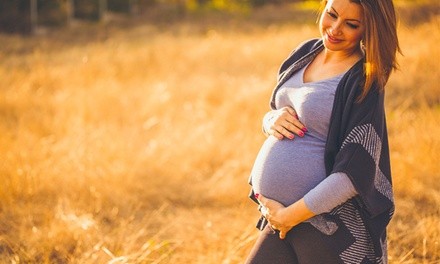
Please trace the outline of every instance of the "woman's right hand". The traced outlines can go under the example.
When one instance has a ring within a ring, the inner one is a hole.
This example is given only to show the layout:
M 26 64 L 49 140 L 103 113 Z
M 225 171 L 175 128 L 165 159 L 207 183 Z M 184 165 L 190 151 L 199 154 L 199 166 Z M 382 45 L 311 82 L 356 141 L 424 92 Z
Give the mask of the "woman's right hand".
M 301 137 L 303 137 L 307 131 L 307 129 L 299 120 L 295 110 L 291 107 L 287 106 L 280 109 L 270 111 L 264 116 L 263 121 L 263 131 L 268 135 L 274 136 L 280 140 L 284 138 L 293 139 L 295 134 Z

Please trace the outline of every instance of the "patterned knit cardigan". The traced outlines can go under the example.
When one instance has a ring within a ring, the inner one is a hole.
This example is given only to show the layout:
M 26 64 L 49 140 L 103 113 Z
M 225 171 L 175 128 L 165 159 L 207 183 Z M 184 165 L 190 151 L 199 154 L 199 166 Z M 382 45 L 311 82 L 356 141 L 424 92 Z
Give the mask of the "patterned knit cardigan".
M 327 175 L 337 172 L 343 172 L 347 174 L 359 194 L 328 213 L 321 215 L 330 226 L 345 225 L 351 233 L 354 242 L 340 254 L 344 263 L 387 263 L 386 228 L 393 214 L 394 210 L 388 142 L 384 105 L 384 93 L 379 91 L 375 85 L 361 102 L 357 102 L 364 80 L 363 59 L 352 67 L 343 77 L 337 87 L 330 122 L 324 157 Z M 275 110 L 275 94 L 282 85 L 294 73 L 309 63 L 323 48 L 322 40 L 314 39 L 303 43 L 284 61 L 279 70 L 278 82 L 272 94 L 270 105 Z M 261 230 L 266 223 L 265 219 L 260 219 L 258 226 Z M 253 196 L 253 191 L 251 191 L 250 198 L 257 202 Z

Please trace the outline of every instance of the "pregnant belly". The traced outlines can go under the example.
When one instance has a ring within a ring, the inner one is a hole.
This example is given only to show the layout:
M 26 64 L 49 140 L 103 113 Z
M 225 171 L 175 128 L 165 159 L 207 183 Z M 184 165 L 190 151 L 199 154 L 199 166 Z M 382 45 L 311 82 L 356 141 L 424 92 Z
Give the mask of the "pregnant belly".
M 251 174 L 251 182 L 255 193 L 259 193 L 267 197 L 282 203 L 286 206 L 291 204 L 302 198 L 305 194 L 319 183 L 325 178 L 325 169 L 323 157 L 325 142 L 320 142 L 313 138 L 307 137 L 291 140 L 285 139 L 279 140 L 274 137 L 270 137 L 265 141 L 256 158 Z

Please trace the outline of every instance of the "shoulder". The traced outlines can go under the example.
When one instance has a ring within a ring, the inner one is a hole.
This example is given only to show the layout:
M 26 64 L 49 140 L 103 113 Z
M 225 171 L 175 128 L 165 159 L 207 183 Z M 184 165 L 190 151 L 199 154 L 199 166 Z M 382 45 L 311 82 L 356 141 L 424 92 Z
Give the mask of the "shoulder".
M 286 69 L 295 62 L 299 60 L 311 52 L 321 47 L 322 45 L 322 40 L 318 38 L 313 38 L 315 39 L 310 39 L 303 42 L 298 45 L 289 55 L 283 62 L 279 70 L 279 73 L 283 72 Z
M 299 44 L 295 50 L 298 52 L 306 52 L 306 53 L 310 52 L 319 47 L 322 43 L 322 39 L 318 38 L 313 38 L 315 39 L 310 39 L 303 42 Z
M 342 104 L 345 114 L 348 114 L 356 109 L 362 112 L 362 115 L 364 115 L 368 112 L 377 110 L 377 107 L 382 108 L 384 107 L 384 93 L 378 88 L 377 83 L 373 83 L 371 87 L 364 97 L 360 100 L 364 87 L 365 81 L 364 67 L 364 62 L 365 61 L 361 60 L 354 65 L 344 76 L 341 81 L 339 85 L 336 93 L 335 98 L 338 103 Z
M 288 58 L 296 56 L 298 59 L 304 56 L 318 48 L 322 45 L 322 40 L 318 38 L 313 38 L 315 39 L 310 39 L 303 42 L 298 45 L 290 54 Z
M 353 100 L 362 93 L 362 88 L 365 81 L 364 66 L 363 68 L 364 62 L 364 60 L 360 60 L 349 69 L 345 74 L 341 80 L 339 86 L 339 90 L 343 90 L 341 91 L 344 95 L 344 98 L 351 97 Z

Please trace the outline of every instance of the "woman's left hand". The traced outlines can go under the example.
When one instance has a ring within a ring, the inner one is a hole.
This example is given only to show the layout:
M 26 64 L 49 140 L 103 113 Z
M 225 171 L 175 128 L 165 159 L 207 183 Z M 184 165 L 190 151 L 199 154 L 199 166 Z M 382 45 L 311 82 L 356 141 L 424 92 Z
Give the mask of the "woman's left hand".
M 279 235 L 280 239 L 285 239 L 287 232 L 295 226 L 295 221 L 292 221 L 292 216 L 289 216 L 287 208 L 282 204 L 274 200 L 264 197 L 259 193 L 256 197 L 261 205 L 265 208 L 263 215 L 267 220 L 269 225 L 274 229 L 279 230 Z

